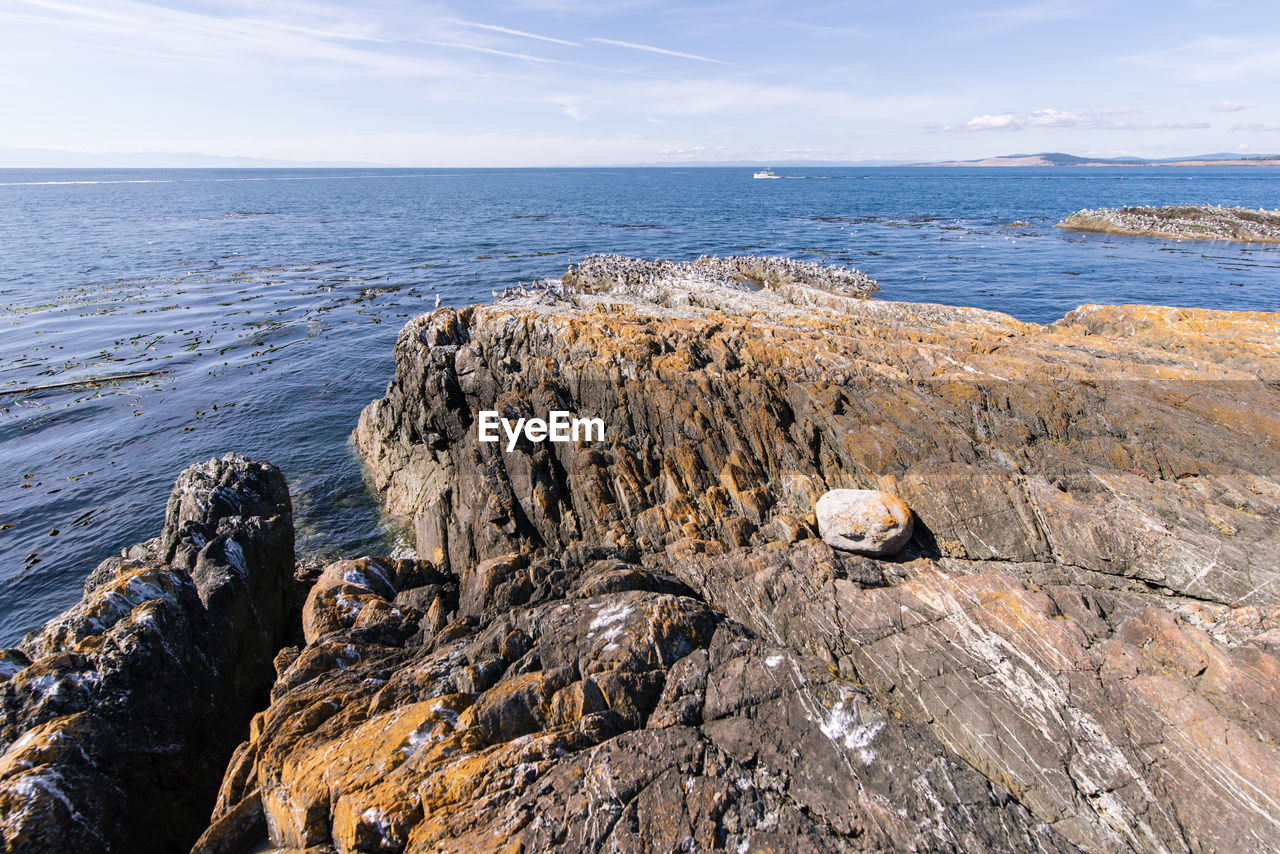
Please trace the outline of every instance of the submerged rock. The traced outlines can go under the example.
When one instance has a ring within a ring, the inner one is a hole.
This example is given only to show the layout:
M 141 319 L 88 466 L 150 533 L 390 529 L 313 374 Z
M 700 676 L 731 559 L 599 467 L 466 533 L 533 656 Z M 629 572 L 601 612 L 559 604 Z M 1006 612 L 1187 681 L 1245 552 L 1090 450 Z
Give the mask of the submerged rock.
M 230 456 L 187 468 L 175 483 L 162 535 L 102 564 L 88 580 L 82 601 L 25 638 L 17 649 L 0 653 L 0 790 L 0 841 L 5 851 L 186 851 L 205 825 L 222 771 L 252 712 L 265 703 L 273 675 L 271 661 L 286 635 L 294 558 L 291 506 L 283 478 L 273 466 Z
M 911 511 L 901 499 L 877 490 L 838 489 L 827 492 L 816 503 L 815 510 L 819 531 L 826 542 L 835 548 L 872 556 L 889 556 L 897 553 L 910 539 L 913 529 Z

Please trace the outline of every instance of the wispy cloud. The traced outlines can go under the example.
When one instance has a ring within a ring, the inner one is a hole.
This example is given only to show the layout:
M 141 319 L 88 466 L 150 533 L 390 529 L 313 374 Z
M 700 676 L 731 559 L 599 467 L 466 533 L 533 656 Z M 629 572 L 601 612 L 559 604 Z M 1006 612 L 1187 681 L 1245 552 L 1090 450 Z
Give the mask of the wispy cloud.
M 613 0 L 607 3 L 602 3 L 597 0 L 512 0 L 511 5 L 516 8 L 538 13 L 583 16 L 602 17 L 627 11 L 644 9 L 660 5 L 661 0 Z
M 733 65 L 726 61 L 689 53 L 667 49 L 655 46 L 604 38 L 591 38 L 587 41 L 632 49 L 710 63 L 726 65 Z
M 798 9 L 798 4 L 785 8 L 784 13 L 779 15 L 780 5 L 776 0 L 739 0 L 739 2 L 712 4 L 688 4 L 664 8 L 659 12 L 664 18 L 680 20 L 677 31 L 706 33 L 731 29 L 748 32 L 765 33 L 782 29 L 803 31 L 815 37 L 868 37 L 877 33 L 865 27 L 850 25 L 844 12 L 847 7 L 837 4 L 834 9 L 825 8 L 820 4 Z
M 25 34 L 24 40 L 28 47 L 38 44 L 46 44 L 55 45 L 60 50 L 71 48 L 86 55 L 96 52 L 102 52 L 169 61 L 180 61 L 188 59 L 187 55 L 177 51 L 109 43 L 94 40 L 91 35 L 87 38 L 79 38 L 66 33 L 50 33 L 38 32 Z M 44 19 L 0 11 L 0 20 L 20 22 L 44 23 Z
M 476 76 L 473 69 L 438 59 L 404 55 L 382 49 L 389 42 L 357 27 L 348 33 L 251 18 L 224 17 L 174 9 L 133 0 L 117 0 L 90 7 L 57 0 L 18 0 L 24 6 L 47 13 L 34 16 L 47 34 L 72 33 L 100 38 L 99 50 L 117 50 L 126 47 L 194 58 L 225 66 L 250 55 L 273 66 L 285 62 L 313 62 L 328 75 L 336 63 L 347 72 L 355 67 L 380 74 L 416 77 L 464 78 Z
M 496 56 L 500 56 L 539 63 L 552 64 L 569 64 L 559 60 L 517 52 L 509 51 L 463 42 L 457 42 L 426 40 L 413 40 L 417 44 L 423 44 L 456 49 L 467 50 Z
M 1174 77 L 1194 82 L 1217 82 L 1235 80 L 1254 80 L 1280 74 L 1280 53 L 1276 50 L 1274 40 L 1241 37 L 1201 36 L 1183 45 L 1174 48 L 1125 57 L 1126 61 L 1161 71 Z
M 518 37 L 574 47 L 580 46 L 582 43 L 559 38 L 541 35 L 497 25 L 486 24 L 456 19 L 444 19 L 449 23 L 464 27 L 495 32 Z
M 562 114 L 576 121 L 586 121 L 592 114 L 592 112 L 583 108 L 577 100 L 571 96 L 562 96 L 551 99 L 556 103 L 560 105 Z
M 954 36 L 964 39 L 984 37 L 1042 23 L 1081 18 L 1087 11 L 1082 3 L 1065 0 L 1048 0 L 1048 2 L 1036 2 L 1024 3 L 995 10 L 959 13 L 955 16 L 962 24 L 953 31 Z
M 1261 123 L 1244 123 L 1231 125 L 1231 130 L 1236 131 L 1267 132 L 1275 132 L 1280 131 L 1280 124 L 1274 125 L 1268 125 Z
M 1235 112 L 1245 109 L 1244 105 L 1230 100 L 1220 101 L 1209 106 L 1211 111 L 1220 113 Z
M 1054 109 L 1040 109 L 1021 117 L 1012 113 L 978 115 L 962 125 L 948 125 L 935 129 L 947 132 L 1014 131 L 1026 129 L 1057 128 L 1081 130 L 1172 130 L 1205 129 L 1211 127 L 1208 123 L 1200 121 L 1180 123 L 1145 123 L 1111 120 L 1108 116 L 1128 114 L 1138 111 L 1128 108 L 1112 108 L 1078 114 Z

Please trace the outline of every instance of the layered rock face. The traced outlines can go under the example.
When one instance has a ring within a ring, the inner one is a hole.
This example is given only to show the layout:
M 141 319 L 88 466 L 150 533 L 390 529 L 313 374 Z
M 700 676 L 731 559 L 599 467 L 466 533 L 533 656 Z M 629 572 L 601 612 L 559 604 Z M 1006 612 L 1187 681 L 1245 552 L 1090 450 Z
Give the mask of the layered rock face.
M 174 486 L 161 535 L 103 563 L 87 581 L 81 602 L 24 639 L 17 649 L 0 651 L 0 843 L 7 852 L 186 851 L 207 822 L 221 774 L 252 713 L 264 704 L 273 678 L 272 658 L 287 636 L 294 561 L 291 504 L 283 478 L 275 467 L 230 456 L 185 469 Z
M 329 580 L 333 605 L 315 600 L 313 637 L 288 668 L 222 794 L 223 815 L 260 804 L 275 845 L 333 844 L 338 850 L 541 847 L 690 845 L 793 850 L 1081 848 L 1088 851 L 1273 850 L 1279 846 L 1280 680 L 1278 320 L 1277 316 L 1145 307 L 1083 307 L 1045 327 L 978 310 L 869 301 L 817 284 L 718 283 L 683 275 L 632 280 L 604 264 L 590 277 L 573 270 L 562 286 L 480 308 L 442 309 L 406 324 L 396 347 L 396 380 L 363 414 L 355 437 L 388 508 L 413 526 L 423 563 L 380 570 L 385 582 Z M 830 489 L 877 489 L 900 497 L 916 514 L 911 542 L 891 560 L 841 553 L 819 539 L 814 503 Z M 514 421 L 558 410 L 605 422 L 604 442 L 479 442 L 476 422 L 483 409 Z
M 818 658 L 794 653 L 736 624 L 671 575 L 639 565 L 635 551 L 574 546 L 553 556 L 510 555 L 478 563 L 455 579 L 423 561 L 360 560 L 328 566 L 307 602 L 305 649 L 286 651 L 270 708 L 258 717 L 227 773 L 213 823 L 196 852 L 247 851 L 264 836 L 281 848 L 342 851 L 753 850 L 808 851 L 961 849 L 1069 851 L 1068 842 L 944 747 L 926 728 L 897 718 L 863 689 L 839 678 Z M 849 560 L 827 550 L 817 559 L 825 571 L 847 573 Z

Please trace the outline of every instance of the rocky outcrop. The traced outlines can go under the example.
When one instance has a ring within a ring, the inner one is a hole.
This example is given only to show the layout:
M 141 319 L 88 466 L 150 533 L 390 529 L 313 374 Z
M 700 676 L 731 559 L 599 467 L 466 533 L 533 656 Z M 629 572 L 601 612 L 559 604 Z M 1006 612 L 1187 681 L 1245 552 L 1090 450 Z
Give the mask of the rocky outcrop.
M 482 307 L 440 310 L 407 323 L 396 346 L 397 378 L 362 415 L 355 437 L 387 508 L 413 526 L 423 564 L 380 572 L 389 582 L 330 580 L 314 609 L 316 631 L 283 674 L 274 700 L 224 784 L 220 815 L 263 809 L 275 845 L 332 844 L 339 850 L 493 847 L 500 833 L 534 847 L 641 846 L 646 837 L 777 850 L 1079 848 L 1090 851 L 1269 850 L 1280 846 L 1280 808 L 1270 791 L 1280 764 L 1277 676 L 1280 671 L 1278 316 L 1133 306 L 1086 306 L 1045 327 L 982 311 L 679 279 L 611 277 L 606 273 Z M 814 502 L 830 489 L 877 489 L 904 500 L 916 517 L 911 542 L 892 560 L 836 552 L 820 540 Z M 560 410 L 605 422 L 603 443 L 478 442 L 475 420 L 483 409 L 513 420 Z M 400 606 L 400 576 L 424 579 L 416 611 Z M 686 628 L 657 637 L 673 619 Z
M 919 722 L 993 781 L 1000 781 L 1032 812 L 1086 851 L 1210 850 L 1263 851 L 1275 848 L 1280 814 L 1264 781 L 1280 771 L 1276 740 L 1280 732 L 1280 656 L 1266 639 L 1237 645 L 1214 642 L 1211 625 L 1232 620 L 1232 611 L 1189 603 L 1162 603 L 1140 594 L 1028 581 L 1028 568 L 1006 563 L 983 564 L 919 560 L 897 567 L 908 579 L 890 586 L 868 587 L 849 583 L 838 574 L 796 571 L 819 562 L 807 544 L 787 551 L 757 547 L 740 554 L 688 557 L 680 562 L 681 574 L 763 638 L 831 664 L 838 675 L 861 682 L 904 718 Z
M 1181 595 L 1237 607 L 1274 605 L 1280 534 L 1266 517 L 1278 507 L 1274 489 L 1278 315 L 1148 307 L 1083 306 L 1049 327 L 973 309 L 846 299 L 837 313 L 786 303 L 775 294 L 667 286 L 639 304 L 630 291 L 533 297 L 488 308 L 444 309 L 408 322 L 397 343 L 397 374 L 385 397 L 364 410 L 354 437 L 389 510 L 413 525 L 421 556 L 460 567 L 507 552 L 571 542 L 618 543 L 653 552 L 680 540 L 713 543 L 718 550 L 816 535 L 814 503 L 829 488 L 878 488 L 902 498 L 916 513 L 920 554 L 1044 564 L 1068 581 Z M 516 450 L 477 441 L 476 414 L 485 408 L 514 419 L 560 409 L 605 421 L 605 443 L 518 443 Z
M 24 639 L 17 649 L 0 651 L 0 843 L 6 851 L 185 851 L 204 827 L 228 756 L 243 737 L 249 716 L 264 704 L 273 678 L 272 659 L 287 636 L 294 561 L 291 504 L 283 478 L 275 467 L 230 456 L 187 468 L 173 486 L 162 535 L 103 563 L 88 579 L 81 602 Z
M 187 469 L 173 489 L 162 535 L 102 564 L 86 581 L 83 601 L 0 656 L 0 840 L 6 850 L 154 851 L 241 852 L 693 850 L 1260 851 L 1280 849 L 1280 560 L 1280 315 L 1086 305 L 1045 327 L 978 310 L 870 301 L 856 271 L 823 272 L 777 259 L 707 259 L 685 266 L 598 255 L 549 286 L 520 290 L 493 306 L 438 310 L 408 323 L 396 344 L 396 379 L 362 415 L 354 437 L 388 509 L 414 528 L 419 559 L 358 558 L 325 566 L 299 602 L 288 494 L 276 469 L 231 456 Z M 477 430 L 482 410 L 515 424 L 560 413 L 599 421 L 604 439 L 546 442 L 548 427 L 490 443 Z
M 1117 209 L 1086 209 L 1067 216 L 1058 226 L 1064 229 L 1179 239 L 1201 239 L 1272 243 L 1280 242 L 1280 211 L 1209 205 L 1176 205 L 1161 207 L 1125 207 Z
M 307 647 L 284 653 L 271 707 L 253 721 L 252 737 L 237 753 L 224 782 L 214 822 L 195 851 L 247 851 L 267 836 L 275 847 L 349 851 L 669 851 L 695 849 L 815 851 L 957 849 L 1069 851 L 1068 843 L 945 747 L 923 727 L 900 719 L 862 688 L 836 677 L 822 661 L 767 641 L 728 618 L 671 575 L 641 566 L 633 549 L 572 548 L 554 556 L 506 555 L 473 565 L 454 577 L 425 561 L 352 560 L 328 566 L 307 602 Z M 827 549 L 824 560 L 842 571 L 846 560 Z
M 645 260 L 616 255 L 589 255 L 581 263 L 571 266 L 562 278 L 564 284 L 583 292 L 608 291 L 620 286 L 638 294 L 649 288 L 668 288 L 672 285 L 725 290 L 755 290 L 766 288 L 780 294 L 790 302 L 813 301 L 815 292 L 825 292 L 850 297 L 867 296 L 879 289 L 874 280 L 857 270 L 849 267 L 835 267 L 783 257 L 753 256 L 703 257 L 684 263 Z

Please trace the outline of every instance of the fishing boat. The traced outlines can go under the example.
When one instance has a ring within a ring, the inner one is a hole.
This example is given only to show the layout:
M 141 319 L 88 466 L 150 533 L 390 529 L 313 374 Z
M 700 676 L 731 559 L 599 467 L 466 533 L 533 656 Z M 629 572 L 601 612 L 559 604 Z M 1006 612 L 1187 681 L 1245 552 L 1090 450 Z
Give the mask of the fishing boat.
M 768 168 L 763 170 L 758 171 L 752 174 L 754 179 L 776 179 L 781 176 L 776 175 L 772 169 Z

